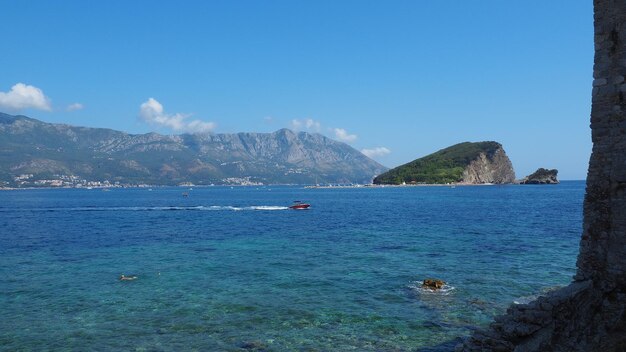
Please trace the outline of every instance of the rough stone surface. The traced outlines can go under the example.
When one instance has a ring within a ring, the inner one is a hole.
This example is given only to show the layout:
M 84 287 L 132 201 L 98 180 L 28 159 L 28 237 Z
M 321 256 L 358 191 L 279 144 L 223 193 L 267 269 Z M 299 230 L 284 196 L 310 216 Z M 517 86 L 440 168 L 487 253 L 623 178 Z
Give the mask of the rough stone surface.
M 463 172 L 462 179 L 462 183 L 475 184 L 481 184 L 490 183 L 501 184 L 512 183 L 515 179 L 514 169 L 510 160 L 502 148 L 498 148 L 491 157 L 483 153 L 482 153 L 467 166 Z
M 445 284 L 445 282 L 441 280 L 437 279 L 425 279 L 423 282 L 422 286 L 425 288 L 428 288 L 433 290 L 437 290 L 443 288 Z
M 594 0 L 595 56 L 591 122 L 593 147 L 587 179 L 587 188 L 584 205 L 584 221 L 577 266 L 577 273 L 572 284 L 526 305 L 511 306 L 505 315 L 496 318 L 486 331 L 478 331 L 455 349 L 459 351 L 603 351 L 626 351 L 626 125 L 626 98 L 620 88 L 626 70 L 626 0 Z
M 520 184 L 558 184 L 559 182 L 557 178 L 558 170 L 554 169 L 548 169 L 540 168 L 530 175 L 526 176 L 524 179 L 520 180 Z

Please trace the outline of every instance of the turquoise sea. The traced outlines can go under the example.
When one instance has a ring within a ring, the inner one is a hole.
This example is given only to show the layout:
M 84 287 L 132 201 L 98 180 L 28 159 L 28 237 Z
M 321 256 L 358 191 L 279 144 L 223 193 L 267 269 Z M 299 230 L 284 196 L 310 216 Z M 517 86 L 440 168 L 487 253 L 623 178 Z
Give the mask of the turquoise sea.
M 582 222 L 583 181 L 571 181 L 552 186 L 513 185 L 499 186 L 312 189 L 288 186 L 126 189 L 49 189 L 0 192 L 0 351 L 450 351 L 460 338 L 485 325 L 514 301 L 523 302 L 538 294 L 568 283 L 574 273 Z M 449 283 L 441 293 L 420 290 L 419 282 L 433 276 Z M 292 211 L 285 207 L 297 199 L 312 203 L 310 210 Z M 120 274 L 138 276 L 135 281 L 119 281 Z

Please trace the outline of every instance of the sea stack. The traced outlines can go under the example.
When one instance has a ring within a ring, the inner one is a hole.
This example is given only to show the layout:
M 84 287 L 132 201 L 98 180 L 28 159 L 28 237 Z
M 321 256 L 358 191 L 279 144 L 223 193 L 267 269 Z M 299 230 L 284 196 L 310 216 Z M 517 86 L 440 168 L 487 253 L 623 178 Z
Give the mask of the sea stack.
M 373 182 L 377 184 L 445 184 L 452 183 L 475 184 L 501 184 L 514 183 L 515 175 L 513 167 L 501 144 L 493 141 L 485 142 L 465 142 L 454 145 L 390 170 L 376 177 Z
M 558 184 L 559 182 L 557 178 L 558 170 L 556 169 L 548 169 L 540 168 L 530 175 L 527 176 L 518 183 L 523 184 Z

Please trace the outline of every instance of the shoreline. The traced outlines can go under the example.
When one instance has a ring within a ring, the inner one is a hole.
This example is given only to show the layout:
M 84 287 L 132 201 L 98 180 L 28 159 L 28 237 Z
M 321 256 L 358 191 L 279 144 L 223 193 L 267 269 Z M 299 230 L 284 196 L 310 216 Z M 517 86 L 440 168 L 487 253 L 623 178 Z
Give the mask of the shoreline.
M 453 188 L 457 186 L 494 186 L 511 185 L 515 185 L 519 183 L 498 184 L 486 183 L 482 184 L 462 183 L 455 183 L 453 184 L 402 184 L 398 185 L 388 184 L 379 184 L 357 185 L 318 186 L 306 186 L 303 188 L 312 189 L 326 189 L 359 188 L 399 188 L 422 187 L 448 187 Z
M 35 187 L 0 187 L 0 191 L 29 190 L 73 189 L 94 190 L 129 189 L 176 188 L 200 188 L 223 187 L 267 187 L 284 186 L 301 187 L 305 189 L 340 189 L 363 188 L 400 188 L 423 187 L 448 187 L 453 188 L 457 187 L 496 186 L 523 185 L 517 181 L 512 183 L 495 184 L 493 183 L 483 183 L 479 184 L 469 183 L 435 184 L 402 184 L 398 185 L 388 184 L 365 184 L 343 185 L 316 185 L 282 184 L 248 185 L 230 185 L 226 184 L 220 185 L 132 185 L 118 186 L 120 185 L 105 186 L 95 186 L 90 188 L 86 187 L 55 187 L 51 186 Z M 584 182 L 587 180 L 562 180 L 560 182 Z M 531 186 L 536 184 L 527 184 Z

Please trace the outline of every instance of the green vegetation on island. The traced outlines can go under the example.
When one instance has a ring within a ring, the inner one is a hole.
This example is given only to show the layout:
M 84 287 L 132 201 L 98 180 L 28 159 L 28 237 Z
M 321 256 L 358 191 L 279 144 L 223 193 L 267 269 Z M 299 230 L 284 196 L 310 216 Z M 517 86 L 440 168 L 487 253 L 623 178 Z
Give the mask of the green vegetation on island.
M 378 176 L 373 180 L 374 184 L 399 184 L 406 183 L 441 184 L 462 182 L 464 172 L 471 162 L 479 158 L 481 154 L 485 155 L 487 159 L 492 159 L 498 150 L 502 149 L 501 144 L 491 141 L 484 142 L 463 142 L 441 150 L 429 155 L 392 169 Z

